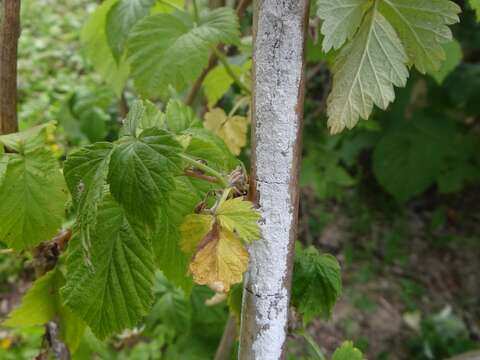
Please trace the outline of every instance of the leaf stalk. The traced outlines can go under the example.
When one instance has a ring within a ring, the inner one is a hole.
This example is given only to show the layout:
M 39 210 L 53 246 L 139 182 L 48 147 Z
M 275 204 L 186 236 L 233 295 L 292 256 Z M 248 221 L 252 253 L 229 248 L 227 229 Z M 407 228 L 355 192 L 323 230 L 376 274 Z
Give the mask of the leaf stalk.
M 221 173 L 217 171 L 205 164 L 185 154 L 181 154 L 182 159 L 186 161 L 187 163 L 200 170 L 207 174 L 208 174 L 218 179 L 219 183 L 225 188 L 229 187 L 229 183 Z
M 234 72 L 227 59 L 225 55 L 219 49 L 215 47 L 213 49 L 217 57 L 220 62 L 224 67 L 228 74 L 234 81 L 246 94 L 251 95 L 251 91 L 249 87 L 243 83 L 236 73 Z

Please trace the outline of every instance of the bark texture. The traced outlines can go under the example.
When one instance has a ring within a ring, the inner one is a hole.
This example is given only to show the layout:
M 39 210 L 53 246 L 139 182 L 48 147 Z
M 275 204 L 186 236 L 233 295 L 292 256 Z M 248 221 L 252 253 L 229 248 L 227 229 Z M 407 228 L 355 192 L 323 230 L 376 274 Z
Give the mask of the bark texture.
M 243 360 L 276 360 L 284 358 L 287 333 L 288 311 L 298 208 L 298 179 L 301 150 L 301 134 L 303 118 L 304 83 L 304 52 L 305 34 L 308 18 L 308 0 L 257 0 L 254 6 L 253 114 L 252 139 L 252 198 L 258 205 L 262 215 L 260 223 L 262 238 L 249 247 L 250 259 L 249 269 L 245 277 L 239 358 Z
M 0 95 L 0 134 L 6 134 L 18 131 L 16 106 L 17 102 L 17 46 L 20 33 L 20 0 L 0 0 Z

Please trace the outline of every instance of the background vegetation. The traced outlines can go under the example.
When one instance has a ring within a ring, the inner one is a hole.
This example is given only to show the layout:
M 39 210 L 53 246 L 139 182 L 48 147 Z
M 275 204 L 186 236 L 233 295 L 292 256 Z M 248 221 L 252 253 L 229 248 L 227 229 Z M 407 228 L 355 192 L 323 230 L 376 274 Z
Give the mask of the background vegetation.
M 457 41 L 446 46 L 448 59 L 441 72 L 435 76 L 413 73 L 406 87 L 397 91 L 397 98 L 387 112 L 376 111 L 370 120 L 361 122 L 354 130 L 331 136 L 326 128 L 325 109 L 326 95 L 331 84 L 329 58 L 322 53 L 317 19 L 311 18 L 307 50 L 307 82 L 299 243 L 336 255 L 343 268 L 343 294 L 331 321 L 312 319 L 307 328 L 307 337 L 293 333 L 289 345 L 291 359 L 314 358 L 313 350 L 306 340 L 312 337 L 328 355 L 346 338 L 352 338 L 370 359 L 444 359 L 480 347 L 480 241 L 480 26 L 468 2 L 456 1 L 462 6 L 461 23 L 452 27 Z M 21 129 L 55 120 L 60 124 L 55 135 L 51 134 L 50 146 L 60 160 L 68 151 L 93 141 L 117 139 L 125 107 L 134 97 L 130 82 L 121 97 L 116 87 L 104 82 L 94 68 L 95 61 L 82 44 L 86 20 L 96 6 L 95 2 L 83 0 L 23 0 L 22 5 L 22 32 L 19 51 L 19 116 Z M 94 351 L 103 359 L 155 359 L 161 349 L 167 359 L 209 359 L 215 351 L 227 319 L 227 303 L 207 306 L 204 301 L 213 295 L 206 287 L 194 287 L 192 298 L 188 300 L 158 272 L 155 281 L 155 305 L 142 326 L 100 343 L 91 333 L 84 336 L 77 359 L 89 359 Z M 31 259 L 2 253 L 0 257 L 0 316 L 4 316 L 16 305 L 35 277 Z M 43 328 L 32 328 L 23 331 L 0 328 L 0 359 L 30 359 L 37 355 L 42 346 Z M 241 90 L 234 85 L 221 100 L 222 107 L 230 110 Z M 236 144 L 242 160 L 248 163 L 249 144 Z M 197 101 L 194 105 L 199 114 L 204 114 L 207 104 Z M 239 74 L 243 60 L 232 56 L 231 62 L 238 61 Z M 246 16 L 240 20 L 248 28 L 250 16 Z

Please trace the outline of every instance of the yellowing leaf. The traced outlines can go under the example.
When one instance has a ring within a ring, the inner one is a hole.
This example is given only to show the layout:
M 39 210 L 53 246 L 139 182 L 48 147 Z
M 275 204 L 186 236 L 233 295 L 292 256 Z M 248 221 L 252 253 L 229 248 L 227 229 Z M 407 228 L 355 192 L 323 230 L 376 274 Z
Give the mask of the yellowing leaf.
M 221 229 L 219 224 L 214 224 L 213 228 L 201 242 L 189 268 L 195 282 L 202 285 L 207 285 L 218 292 L 229 292 L 231 285 L 242 282 L 243 273 L 246 271 L 249 257 L 248 253 L 240 240 L 233 233 L 226 229 Z
M 236 198 L 223 202 L 216 211 L 217 218 L 221 226 L 226 229 L 237 234 L 241 239 L 247 242 L 250 242 L 259 238 L 260 236 L 260 229 L 257 223 L 261 216 L 254 208 L 252 203 L 249 201 L 245 201 L 241 198 Z
M 7 337 L 0 340 L 0 348 L 4 350 L 8 350 L 11 346 L 13 342 L 11 338 L 9 337 Z
M 232 153 L 239 156 L 242 147 L 246 145 L 248 125 L 249 121 L 246 117 L 236 116 L 229 117 L 221 108 L 214 108 L 205 115 L 204 127 L 206 128 L 222 138 Z
M 193 254 L 197 246 L 200 242 L 208 233 L 212 229 L 213 219 L 212 215 L 200 214 L 191 214 L 187 215 L 183 223 L 180 228 L 181 236 L 181 248 L 185 253 L 189 254 Z

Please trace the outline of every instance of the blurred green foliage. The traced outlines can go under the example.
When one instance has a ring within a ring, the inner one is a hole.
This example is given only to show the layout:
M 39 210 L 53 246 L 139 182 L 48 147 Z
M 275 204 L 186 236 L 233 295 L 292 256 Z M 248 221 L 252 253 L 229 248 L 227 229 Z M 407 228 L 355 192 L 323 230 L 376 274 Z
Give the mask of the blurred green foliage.
M 397 91 L 397 99 L 387 112 L 376 111 L 370 120 L 360 122 L 356 129 L 333 136 L 329 135 L 324 114 L 324 99 L 331 79 L 327 69 L 335 53 L 322 54 L 315 26 L 307 42 L 308 88 L 305 109 L 304 154 L 302 164 L 301 183 L 304 190 L 313 192 L 317 206 L 310 210 L 309 228 L 317 235 L 335 216 L 326 212 L 325 202 L 338 202 L 352 221 L 352 228 L 357 235 L 367 234 L 372 222 L 380 216 L 372 208 L 381 211 L 389 227 L 380 234 L 384 264 L 401 264 L 408 250 L 408 239 L 403 210 L 408 204 L 432 192 L 436 196 L 461 194 L 465 189 L 479 185 L 480 175 L 479 141 L 480 89 L 480 27 L 472 10 L 465 8 L 460 25 L 455 26 L 454 33 L 458 42 L 447 50 L 448 64 L 438 76 L 423 76 L 413 72 L 406 88 Z M 120 89 L 126 80 L 120 75 L 121 84 L 102 81 L 101 77 L 93 68 L 108 71 L 114 60 L 97 55 L 99 62 L 87 60 L 88 54 L 81 41 L 81 30 L 96 4 L 87 0 L 22 0 L 22 33 L 19 50 L 19 116 L 21 129 L 54 120 L 60 125 L 52 145 L 59 158 L 72 148 L 97 141 L 116 139 L 120 128 L 121 109 Z M 206 287 L 194 287 L 191 299 L 187 299 L 181 290 L 175 288 L 157 272 L 153 310 L 141 327 L 112 338 L 106 343 L 101 343 L 88 330 L 73 359 L 91 359 L 94 352 L 102 359 L 157 359 L 160 352 L 167 359 L 211 359 L 222 333 L 228 312 L 226 304 L 207 306 L 204 301 L 214 294 Z M 479 347 L 472 341 L 463 321 L 449 312 L 425 317 L 409 344 L 409 359 L 440 359 Z M 37 355 L 42 341 L 43 328 L 37 327 L 20 331 L 0 332 L 0 359 L 30 359 Z M 24 266 L 24 260 L 0 254 L 0 291 L 8 291 L 10 285 L 17 281 Z M 402 302 L 408 310 L 414 310 L 426 289 L 408 279 L 400 282 Z M 360 253 L 354 244 L 347 244 L 344 249 L 347 264 L 358 259 L 369 260 L 373 250 L 378 248 L 378 242 L 370 241 L 366 253 Z M 218 100 L 225 107 L 231 107 L 237 95 L 234 89 L 227 91 L 221 86 L 224 95 L 206 94 L 212 104 Z M 447 211 L 439 206 L 431 220 L 432 235 L 448 222 Z M 379 274 L 378 265 L 372 264 L 353 274 L 356 281 L 366 282 Z M 355 305 L 367 313 L 376 306 L 366 296 L 351 295 Z M 96 39 L 107 46 L 107 35 L 84 31 L 83 37 L 98 35 Z M 132 85 L 127 83 L 125 95 L 128 101 L 132 96 Z M 249 157 L 248 146 L 241 155 L 242 160 Z M 242 18 L 243 27 L 251 24 Z M 324 62 L 320 70 L 316 68 L 319 62 Z M 330 313 L 331 307 L 328 303 L 325 312 Z M 233 304 L 238 308 L 238 295 Z

